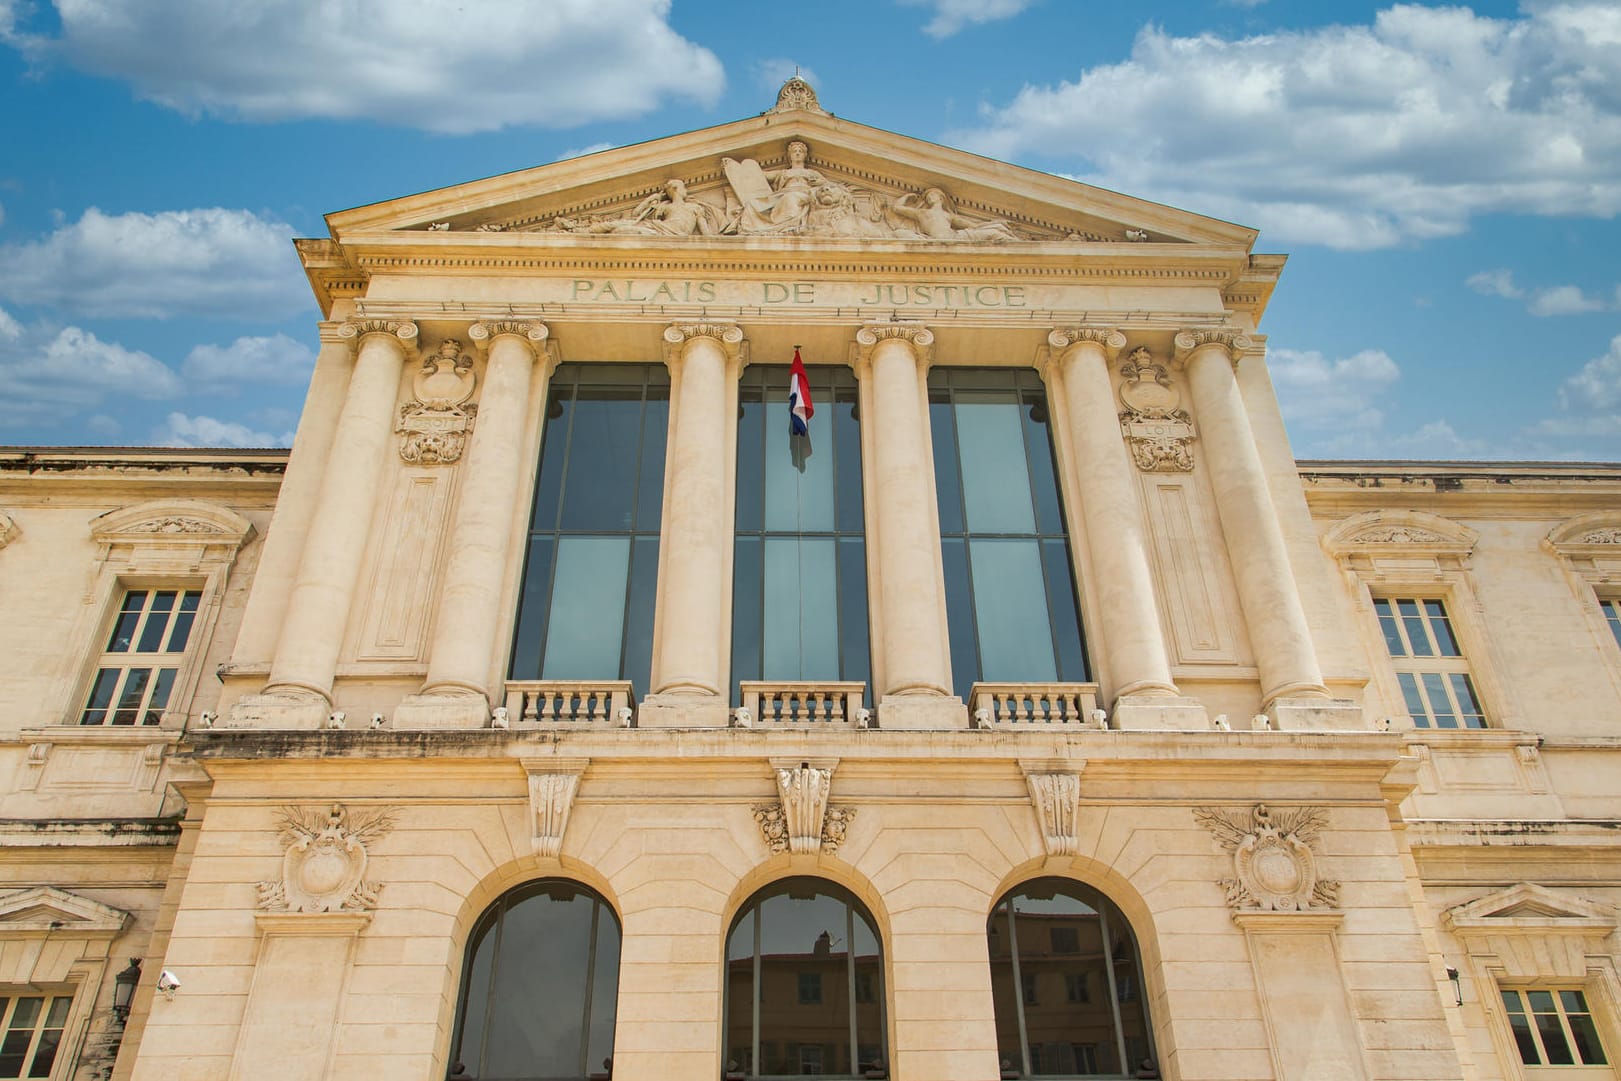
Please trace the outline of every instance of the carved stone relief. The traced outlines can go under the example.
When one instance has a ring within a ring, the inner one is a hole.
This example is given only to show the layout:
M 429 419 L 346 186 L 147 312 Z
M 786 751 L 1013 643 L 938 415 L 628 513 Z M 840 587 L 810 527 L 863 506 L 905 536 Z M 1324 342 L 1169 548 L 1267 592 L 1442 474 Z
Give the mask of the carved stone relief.
M 1072 772 L 1026 772 L 1026 778 L 1047 853 L 1051 856 L 1073 855 L 1076 851 L 1079 787 L 1079 775 Z
M 0 512 L 0 549 L 2 549 L 15 539 L 19 532 L 14 520 L 3 512 Z
M 413 380 L 413 400 L 401 406 L 396 432 L 402 436 L 399 452 L 402 460 L 412 464 L 450 464 L 460 459 L 478 407 L 467 403 L 476 386 L 471 356 L 462 352 L 461 341 L 446 338 L 434 353 L 425 356 Z
M 1580 543 L 1593 544 L 1616 544 L 1621 545 L 1621 528 L 1602 528 L 1587 532 L 1581 538 Z
M 1194 816 L 1233 857 L 1234 877 L 1221 879 L 1228 906 L 1239 911 L 1298 911 L 1337 907 L 1339 882 L 1318 877 L 1314 845 L 1327 823 L 1327 811 L 1319 807 L 1301 807 L 1274 813 L 1264 804 L 1257 804 L 1247 816 L 1210 808 L 1194 808 Z
M 534 824 L 534 847 L 537 855 L 554 858 L 559 856 L 567 823 L 579 785 L 580 772 L 531 772 L 528 777 L 531 806 Z
M 1421 544 L 1430 545 L 1447 543 L 1448 539 L 1432 532 L 1412 527 L 1398 526 L 1386 526 L 1373 528 L 1361 531 L 1346 539 L 1353 543 L 1384 544 Z
M 388 834 L 393 828 L 393 813 L 387 809 L 355 815 L 339 803 L 327 809 L 284 807 L 279 815 L 285 852 L 281 879 L 258 882 L 259 910 L 273 912 L 362 912 L 375 909 L 382 884 L 364 879 L 369 859 L 368 847 Z
M 1196 433 L 1190 417 L 1181 404 L 1181 397 L 1166 366 L 1155 362 L 1147 348 L 1140 347 L 1131 353 L 1120 370 L 1124 380 L 1118 392 L 1124 409 L 1119 415 L 1122 431 L 1128 440 L 1133 457 L 1140 469 L 1149 472 L 1190 472 L 1193 468 L 1192 443 Z
M 844 842 L 846 831 L 856 812 L 851 808 L 829 806 L 827 801 L 830 790 L 832 767 L 802 764 L 796 767 L 776 767 L 775 772 L 779 796 L 777 803 L 755 805 L 753 814 L 769 850 L 799 854 L 822 852 L 834 854 Z

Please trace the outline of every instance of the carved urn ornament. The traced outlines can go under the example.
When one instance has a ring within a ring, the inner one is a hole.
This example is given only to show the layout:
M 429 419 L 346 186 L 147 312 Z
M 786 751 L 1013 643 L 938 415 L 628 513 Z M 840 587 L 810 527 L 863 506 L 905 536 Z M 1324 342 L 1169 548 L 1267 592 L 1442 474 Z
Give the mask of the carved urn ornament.
M 1340 883 L 1319 877 L 1313 845 L 1327 824 L 1327 813 L 1323 808 L 1303 807 L 1273 813 L 1265 804 L 1257 804 L 1247 817 L 1211 808 L 1195 808 L 1194 817 L 1232 854 L 1235 876 L 1221 880 L 1229 907 L 1240 910 L 1285 912 L 1336 907 Z
M 460 459 L 477 409 L 476 405 L 466 404 L 473 394 L 476 384 L 471 357 L 462 352 L 462 342 L 447 338 L 434 353 L 425 356 L 413 380 L 413 400 L 402 405 L 396 432 L 402 436 L 399 454 L 405 462 L 413 464 L 450 464 Z
M 1140 347 L 1132 352 L 1120 370 L 1124 379 L 1119 392 L 1124 409 L 1119 416 L 1123 432 L 1129 441 L 1133 457 L 1140 469 L 1152 472 L 1190 472 L 1193 468 L 1191 445 L 1196 433 L 1189 415 L 1181 406 L 1181 397 L 1164 365 L 1155 363 L 1147 349 Z
M 393 828 L 392 814 L 386 810 L 354 815 L 338 803 L 325 810 L 286 806 L 279 815 L 285 852 L 281 879 L 259 882 L 259 909 L 267 911 L 316 913 L 342 911 L 359 912 L 375 908 L 381 884 L 365 880 L 368 858 L 367 846 L 385 836 Z

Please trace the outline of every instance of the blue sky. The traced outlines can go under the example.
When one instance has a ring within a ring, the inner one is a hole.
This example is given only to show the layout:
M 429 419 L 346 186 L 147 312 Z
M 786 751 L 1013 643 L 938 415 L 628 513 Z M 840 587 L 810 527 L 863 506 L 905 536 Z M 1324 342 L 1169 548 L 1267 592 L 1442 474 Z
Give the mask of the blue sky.
M 1258 249 L 1292 256 L 1265 320 L 1273 371 L 1299 457 L 1621 459 L 1621 0 L 1443 6 L 1265 0 L 1107 4 L 1081 0 L 898 0 L 746 5 L 659 0 L 262 0 L 0 0 L 0 380 L 0 443 L 260 446 L 289 440 L 313 358 L 317 312 L 289 240 L 325 234 L 324 213 L 757 114 L 798 64 L 831 111 L 862 123 L 965 148 L 1261 229 Z

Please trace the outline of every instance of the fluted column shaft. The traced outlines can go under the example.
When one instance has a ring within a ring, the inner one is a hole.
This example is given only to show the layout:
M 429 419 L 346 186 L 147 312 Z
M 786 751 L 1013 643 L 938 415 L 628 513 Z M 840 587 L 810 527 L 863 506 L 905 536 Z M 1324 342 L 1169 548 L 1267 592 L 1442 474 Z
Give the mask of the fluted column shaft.
M 666 329 L 673 393 L 667 461 L 657 642 L 653 687 L 654 694 L 721 696 L 726 672 L 722 649 L 730 592 L 727 576 L 733 524 L 729 449 L 735 439 L 735 417 L 727 414 L 735 399 L 728 382 L 736 377 L 732 361 L 743 339 L 740 328 L 728 325 L 692 327 L 678 325 Z
M 465 463 L 442 595 L 430 649 L 425 694 L 488 694 L 488 681 L 502 615 L 499 606 L 511 545 L 513 507 L 524 463 L 523 440 L 534 362 L 549 329 L 541 323 L 479 323 L 468 334 L 479 345 L 487 344 L 488 357 L 477 418 Z M 542 378 L 549 378 L 552 366 L 548 359 Z
M 1184 331 L 1176 337 L 1177 359 L 1185 365 L 1218 510 L 1262 684 L 1263 702 L 1282 697 L 1328 697 L 1278 518 L 1267 488 L 1266 478 L 1233 368 L 1250 339 L 1231 331 Z
M 1091 571 L 1089 585 L 1096 598 L 1103 647 L 1114 695 L 1177 695 L 1158 611 L 1148 537 L 1132 465 L 1121 437 L 1110 364 L 1127 339 L 1117 330 L 1101 328 L 1054 330 L 1049 339 L 1059 357 L 1046 371 L 1050 392 L 1061 391 L 1066 423 L 1064 434 L 1072 447 L 1081 516 L 1089 543 Z M 1060 389 L 1050 387 L 1054 369 Z
M 949 696 L 949 650 L 941 617 L 943 585 L 933 553 L 938 549 L 936 496 L 929 467 L 923 394 L 919 391 L 921 348 L 932 344 L 933 334 L 925 328 L 863 327 L 856 337 L 865 354 L 858 372 L 871 383 L 875 490 L 867 496 L 876 509 L 883 686 L 876 689 L 880 698 L 898 695 Z
M 272 666 L 267 692 L 308 691 L 329 700 L 338 657 L 371 524 L 375 490 L 392 431 L 402 366 L 418 333 L 414 323 L 394 321 L 365 321 L 346 324 L 342 333 L 359 341 L 356 361 L 330 450 L 327 469 Z

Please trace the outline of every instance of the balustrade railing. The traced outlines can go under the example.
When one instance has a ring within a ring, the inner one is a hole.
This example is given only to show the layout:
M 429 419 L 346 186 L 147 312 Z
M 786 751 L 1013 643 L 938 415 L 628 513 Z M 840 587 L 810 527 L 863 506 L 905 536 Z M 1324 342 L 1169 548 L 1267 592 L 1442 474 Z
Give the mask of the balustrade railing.
M 506 686 L 506 720 L 509 725 L 631 727 L 634 717 L 634 692 L 630 681 L 589 681 L 540 680 L 536 681 L 507 681 Z
M 971 722 L 975 728 L 1022 728 L 1059 726 L 1100 729 L 1107 727 L 1106 719 L 1101 718 L 1097 703 L 1097 683 L 1040 683 L 982 682 L 973 684 L 970 693 Z
M 740 695 L 747 720 L 739 716 L 739 724 L 768 728 L 777 727 L 813 728 L 865 727 L 867 714 L 862 703 L 866 685 L 861 682 L 818 682 L 740 681 Z

